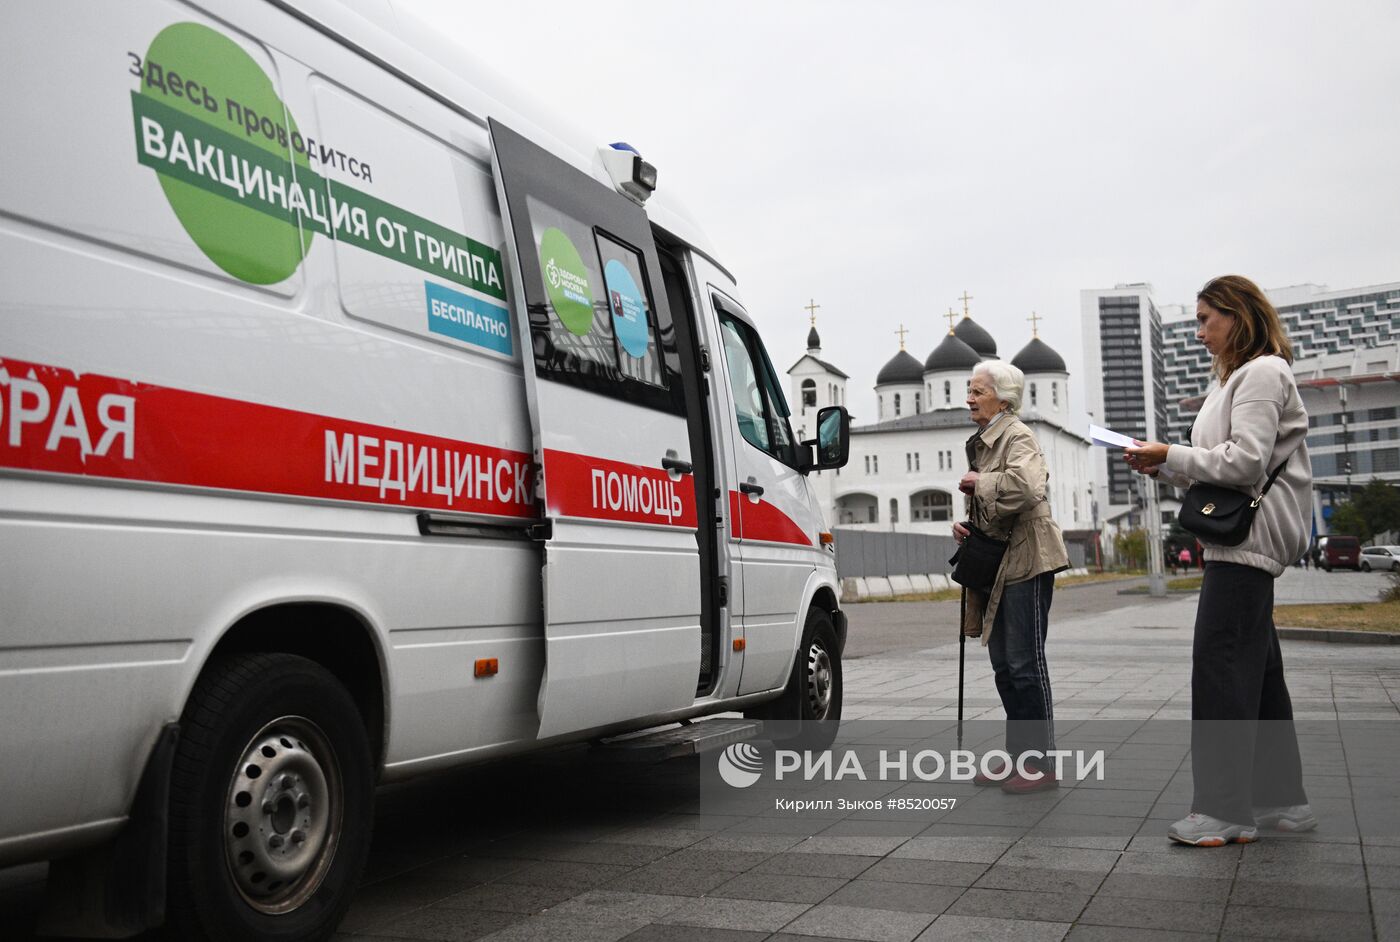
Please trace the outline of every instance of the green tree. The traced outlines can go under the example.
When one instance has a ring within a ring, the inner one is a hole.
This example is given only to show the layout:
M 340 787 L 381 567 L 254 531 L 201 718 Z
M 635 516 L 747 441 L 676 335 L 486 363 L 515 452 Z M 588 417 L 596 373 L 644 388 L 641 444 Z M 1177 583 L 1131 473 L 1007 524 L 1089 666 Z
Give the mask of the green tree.
M 1120 567 L 1134 569 L 1144 568 L 1147 553 L 1146 551 L 1147 541 L 1145 530 L 1138 528 L 1127 532 L 1117 534 L 1114 539 L 1114 546 L 1118 561 Z
M 1330 532 L 1355 535 L 1364 543 L 1370 542 L 1377 533 L 1400 529 L 1400 488 L 1378 479 L 1373 479 L 1352 495 L 1351 499 L 1336 508 L 1329 522 Z

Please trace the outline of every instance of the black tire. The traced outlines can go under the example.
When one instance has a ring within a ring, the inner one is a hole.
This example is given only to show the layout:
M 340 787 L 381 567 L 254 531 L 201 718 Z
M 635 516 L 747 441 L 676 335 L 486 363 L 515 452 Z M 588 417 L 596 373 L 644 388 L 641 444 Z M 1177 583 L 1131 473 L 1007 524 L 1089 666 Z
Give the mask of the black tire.
M 804 625 L 801 644 L 786 688 L 778 699 L 745 714 L 764 719 L 767 725 L 765 733 L 776 743 L 814 751 L 824 750 L 832 744 L 839 729 L 843 697 L 842 665 L 837 637 L 829 613 L 819 608 L 811 608 Z
M 1361 571 L 1369 573 L 1372 569 L 1369 562 L 1363 561 L 1360 567 Z
M 364 868 L 370 844 L 374 783 L 371 751 L 363 721 L 346 689 L 326 670 L 311 660 L 286 654 L 242 654 L 212 662 L 199 679 L 185 709 L 171 783 L 168 918 L 172 938 L 240 942 L 244 940 L 319 940 L 329 938 L 345 913 Z

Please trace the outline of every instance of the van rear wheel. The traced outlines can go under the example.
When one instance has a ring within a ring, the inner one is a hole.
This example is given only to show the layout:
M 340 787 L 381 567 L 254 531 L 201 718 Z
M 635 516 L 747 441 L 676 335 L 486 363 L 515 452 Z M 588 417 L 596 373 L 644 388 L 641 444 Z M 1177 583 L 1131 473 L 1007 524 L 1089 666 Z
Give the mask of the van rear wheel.
M 839 645 L 830 615 L 820 608 L 811 608 L 807 616 L 799 649 L 785 690 L 780 698 L 746 714 L 766 721 L 766 732 L 774 741 L 814 751 L 829 748 L 839 730 L 843 697 L 842 665 Z
M 182 719 L 182 734 L 174 765 L 170 803 L 169 918 L 174 937 L 228 941 L 245 939 L 316 940 L 329 938 L 347 909 L 367 858 L 372 821 L 373 771 L 368 736 L 351 696 L 333 675 L 312 660 L 285 654 L 244 654 L 213 663 L 197 683 Z

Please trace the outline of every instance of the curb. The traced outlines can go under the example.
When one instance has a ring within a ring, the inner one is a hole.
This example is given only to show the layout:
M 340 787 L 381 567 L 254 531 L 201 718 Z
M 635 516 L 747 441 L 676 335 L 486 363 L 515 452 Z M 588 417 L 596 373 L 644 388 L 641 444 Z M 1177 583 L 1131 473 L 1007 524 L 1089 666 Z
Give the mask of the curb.
M 1352 644 L 1364 644 L 1377 645 L 1400 644 L 1400 633 L 1391 633 L 1338 629 L 1300 628 L 1278 627 L 1277 632 L 1280 639 Z

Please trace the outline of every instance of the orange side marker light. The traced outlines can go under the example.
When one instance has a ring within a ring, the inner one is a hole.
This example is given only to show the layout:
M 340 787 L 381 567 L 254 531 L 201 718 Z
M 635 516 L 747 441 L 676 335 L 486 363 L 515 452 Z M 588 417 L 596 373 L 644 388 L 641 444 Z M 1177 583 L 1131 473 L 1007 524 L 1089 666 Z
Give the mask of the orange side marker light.
M 483 658 L 475 660 L 475 677 L 479 678 L 496 675 L 498 672 L 498 659 L 493 657 L 491 658 Z

